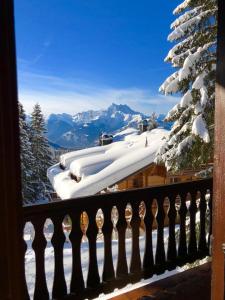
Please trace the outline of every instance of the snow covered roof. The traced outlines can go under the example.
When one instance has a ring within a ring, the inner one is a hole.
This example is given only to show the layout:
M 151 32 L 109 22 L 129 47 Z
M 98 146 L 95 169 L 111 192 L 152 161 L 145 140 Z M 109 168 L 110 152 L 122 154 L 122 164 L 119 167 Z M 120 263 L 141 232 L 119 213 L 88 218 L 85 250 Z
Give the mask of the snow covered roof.
M 51 182 L 53 187 L 59 196 L 63 199 L 73 198 L 95 194 L 127 177 L 132 174 L 140 170 L 154 162 L 155 156 L 158 149 L 166 141 L 162 138 L 167 136 L 169 131 L 162 129 L 155 129 L 149 132 L 145 132 L 140 135 L 131 134 L 126 136 L 125 137 L 124 141 L 115 142 L 105 146 L 94 147 L 72 152 L 62 155 L 59 163 L 49 168 L 47 173 L 48 177 Z M 148 141 L 148 145 L 146 148 L 146 137 Z M 79 178 L 78 182 L 72 178 Z

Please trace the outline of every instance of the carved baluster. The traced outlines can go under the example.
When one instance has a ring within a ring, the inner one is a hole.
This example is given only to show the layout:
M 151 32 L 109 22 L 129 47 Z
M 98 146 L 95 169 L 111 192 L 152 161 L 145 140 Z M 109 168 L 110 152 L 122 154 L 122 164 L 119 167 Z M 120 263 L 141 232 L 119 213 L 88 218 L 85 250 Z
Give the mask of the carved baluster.
M 119 217 L 117 224 L 118 236 L 118 257 L 116 275 L 117 277 L 124 278 L 128 275 L 128 269 L 126 257 L 125 238 L 125 236 L 127 224 L 125 217 L 125 213 L 126 203 L 122 202 L 120 203 L 119 203 L 117 207 L 118 211 Z
M 157 203 L 158 207 L 156 218 L 157 222 L 157 242 L 156 251 L 155 264 L 155 268 L 156 274 L 160 274 L 163 273 L 166 267 L 165 260 L 164 238 L 164 222 L 165 214 L 163 204 L 163 198 L 159 199 L 157 199 Z
M 87 282 L 87 287 L 97 289 L 100 283 L 100 278 L 98 270 L 97 256 L 96 249 L 96 242 L 98 231 L 97 225 L 96 222 L 96 216 L 97 210 L 93 209 L 89 209 L 91 210 L 87 210 L 87 212 L 89 219 L 89 225 L 86 234 L 88 238 L 89 242 L 89 264 Z
M 198 247 L 198 254 L 199 258 L 203 258 L 206 255 L 208 255 L 208 249 L 206 239 L 206 210 L 207 206 L 206 203 L 205 194 L 206 193 L 202 192 L 200 194 L 199 192 L 200 201 L 199 205 L 200 213 L 200 231 Z
M 65 236 L 63 232 L 62 225 L 65 215 L 58 215 L 51 218 L 54 226 L 54 233 L 51 241 L 54 248 L 54 259 L 55 265 L 54 272 L 53 289 L 52 294 L 53 298 L 57 298 L 55 299 L 61 298 L 67 295 L 67 289 L 64 272 L 63 259 L 63 249 L 65 241 Z
M 141 220 L 139 214 L 139 204 L 140 203 L 136 202 L 132 204 L 132 212 L 133 210 L 132 218 L 130 223 L 132 230 L 132 254 L 131 259 L 130 272 L 131 272 L 133 276 L 132 277 L 133 282 L 137 281 L 140 279 L 141 271 L 141 260 L 140 256 L 139 237 L 139 233 Z
M 72 230 L 69 237 L 72 245 L 72 272 L 70 289 L 70 293 L 77 294 L 81 294 L 84 289 L 84 281 L 82 272 L 81 259 L 81 241 L 83 234 L 81 230 L 80 221 L 80 217 L 81 213 L 79 210 L 75 210 L 69 213 L 72 221 Z
M 207 199 L 208 203 L 209 213 L 208 219 L 209 217 L 208 223 L 209 221 L 209 228 L 208 243 L 208 247 L 210 252 L 211 252 L 212 242 L 212 198 L 213 194 L 212 193 L 212 189 L 210 190 L 208 190 L 208 201 Z
M 153 255 L 152 236 L 152 230 L 153 220 L 154 218 L 152 212 L 152 200 L 146 200 L 145 202 L 146 210 L 146 214 L 144 219 L 146 235 L 145 251 L 144 255 L 143 266 L 143 270 L 144 278 L 146 279 L 152 276 L 153 274 L 153 268 L 154 262 Z
M 186 199 L 186 194 L 180 194 L 181 205 L 179 211 L 178 210 L 180 222 L 179 235 L 178 257 L 178 265 L 180 266 L 184 265 L 187 261 L 187 251 L 186 232 L 186 216 L 187 212 Z
M 32 220 L 33 225 L 35 230 L 35 237 L 32 246 L 34 250 L 35 254 L 36 266 L 36 274 L 35 285 L 34 296 L 34 300 L 41 300 L 39 299 L 45 300 L 49 299 L 49 294 L 46 281 L 45 266 L 45 250 L 47 242 L 44 236 L 43 231 L 45 220 L 45 218 L 38 216 L 38 217 Z
M 115 285 L 115 275 L 113 263 L 112 250 L 112 236 L 113 224 L 111 218 L 111 209 L 113 209 L 109 206 L 107 206 L 103 209 L 104 219 L 104 223 L 102 229 L 102 230 L 104 237 L 104 256 L 103 277 L 103 282 L 109 283 L 106 288 L 107 288 L 107 292 L 109 292 L 113 290 L 115 286 L 113 283 L 113 281 Z
M 189 236 L 188 253 L 188 261 L 191 262 L 195 260 L 197 256 L 197 250 L 196 231 L 196 214 L 197 210 L 196 199 L 196 194 L 192 193 L 190 200 L 190 204 L 189 208 L 190 218 Z
M 176 266 L 176 258 L 177 254 L 176 247 L 175 225 L 176 220 L 176 216 L 175 199 L 176 199 L 175 195 L 170 195 L 169 203 L 168 219 L 169 217 L 169 238 L 168 243 L 167 260 L 168 270 L 171 270 L 175 268 Z
M 27 287 L 25 272 L 25 257 L 27 249 L 27 244 L 23 238 L 23 249 L 24 257 L 23 272 L 23 288 L 25 300 L 29 300 L 30 299 Z

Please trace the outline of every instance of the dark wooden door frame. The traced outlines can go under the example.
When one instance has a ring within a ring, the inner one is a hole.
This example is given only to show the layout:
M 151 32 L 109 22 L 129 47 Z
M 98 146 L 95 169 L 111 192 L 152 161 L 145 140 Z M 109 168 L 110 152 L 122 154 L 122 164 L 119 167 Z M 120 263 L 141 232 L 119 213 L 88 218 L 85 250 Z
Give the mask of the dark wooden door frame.
M 224 299 L 224 260 L 222 248 L 222 245 L 225 241 L 225 0 L 218 0 L 218 32 L 217 55 L 217 67 L 215 111 L 215 139 L 214 162 L 214 172 L 213 181 L 214 185 L 213 198 L 213 234 L 212 265 L 211 300 L 220 300 Z
M 18 117 L 17 92 L 16 58 L 15 51 L 14 17 L 13 10 L 13 0 L 1 0 L 0 3 L 0 195 L 0 231 L 1 235 L 0 240 L 0 299 L 5 300 L 24 300 L 21 281 L 23 267 L 22 244 L 22 208 L 21 191 L 20 168 L 19 130 Z
M 16 66 L 13 0 L 1 0 L 0 5 L 0 119 L 0 189 L 1 193 L 0 206 L 0 223 L 1 235 L 0 258 L 0 297 L 4 300 L 24 300 L 21 281 L 23 269 L 22 242 L 22 211 L 19 150 L 19 133 L 18 120 L 17 97 L 17 85 Z M 215 148 L 214 171 L 213 236 L 212 289 L 212 300 L 223 300 L 224 281 L 223 274 L 223 261 L 222 243 L 225 242 L 225 143 L 225 35 L 225 0 L 219 0 L 218 31 L 218 43 L 216 97 L 215 124 Z

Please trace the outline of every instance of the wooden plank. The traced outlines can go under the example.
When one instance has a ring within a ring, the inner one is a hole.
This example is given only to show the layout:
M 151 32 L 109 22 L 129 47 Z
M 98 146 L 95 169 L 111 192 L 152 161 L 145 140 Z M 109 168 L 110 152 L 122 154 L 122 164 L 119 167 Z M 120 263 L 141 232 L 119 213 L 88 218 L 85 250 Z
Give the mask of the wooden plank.
M 214 162 L 214 173 L 213 212 L 213 245 L 212 254 L 213 258 L 212 265 L 212 287 L 211 298 L 214 300 L 220 300 L 224 299 L 223 293 L 224 289 L 224 259 L 222 249 L 222 243 L 225 242 L 225 171 L 224 173 L 225 167 L 225 54 L 225 4 L 224 0 L 218 0 L 218 32 L 217 55 L 216 96 L 215 105 L 215 139 Z
M 112 297 L 111 300 L 132 300 L 136 299 L 141 300 L 161 300 L 159 299 L 170 300 L 209 300 L 210 298 L 210 264 L 208 263 L 191 269 L 148 284 L 133 290 L 124 293 L 117 296 Z
M 22 208 L 20 180 L 20 165 L 19 142 L 18 110 L 17 99 L 16 59 L 15 50 L 14 18 L 13 9 L 13 0 L 1 0 L 0 3 L 0 91 L 0 167 L 1 171 L 0 178 L 0 188 L 1 192 L 0 207 L 0 224 L 2 240 L 2 245 L 0 248 L 0 283 L 1 299 L 15 299 L 13 300 L 26 299 L 23 295 L 23 257 L 22 226 Z

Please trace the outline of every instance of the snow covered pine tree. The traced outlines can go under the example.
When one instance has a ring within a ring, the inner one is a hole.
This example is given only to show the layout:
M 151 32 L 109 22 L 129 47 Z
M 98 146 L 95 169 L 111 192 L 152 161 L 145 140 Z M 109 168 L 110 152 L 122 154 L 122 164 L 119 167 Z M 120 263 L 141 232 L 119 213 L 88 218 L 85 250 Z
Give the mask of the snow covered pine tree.
M 157 116 L 155 112 L 153 112 L 150 117 L 148 121 L 149 125 L 148 126 L 148 130 L 150 130 L 154 129 L 158 127 L 157 118 Z
M 19 103 L 19 115 L 20 137 L 20 146 L 21 168 L 22 189 L 22 193 L 23 199 L 24 204 L 30 203 L 35 201 L 36 195 L 34 180 L 34 159 L 31 146 L 31 143 L 29 139 L 29 133 L 28 126 L 26 122 L 26 117 L 25 112 L 21 103 Z
M 174 171 L 188 167 L 195 168 L 202 164 L 206 164 L 212 160 L 213 146 L 214 103 L 215 93 L 216 44 L 216 26 L 217 4 L 216 0 L 186 0 L 174 10 L 174 14 L 180 15 L 171 25 L 172 33 L 169 34 L 168 40 L 177 43 L 169 52 L 164 61 L 170 62 L 176 70 L 162 85 L 159 90 L 166 95 L 171 94 L 176 94 L 181 95 L 181 99 L 179 103 L 172 108 L 167 115 L 165 120 L 174 122 L 171 132 L 166 142 L 158 152 L 157 161 L 164 162 L 168 170 L 174 170 Z
M 32 114 L 31 127 L 31 138 L 32 150 L 35 160 L 35 177 L 37 181 L 38 196 L 38 200 L 45 198 L 45 190 L 49 188 L 50 184 L 47 178 L 46 174 L 48 167 L 53 164 L 52 154 L 51 154 L 47 139 L 45 136 L 46 131 L 44 119 L 41 109 L 40 104 L 35 104 Z

